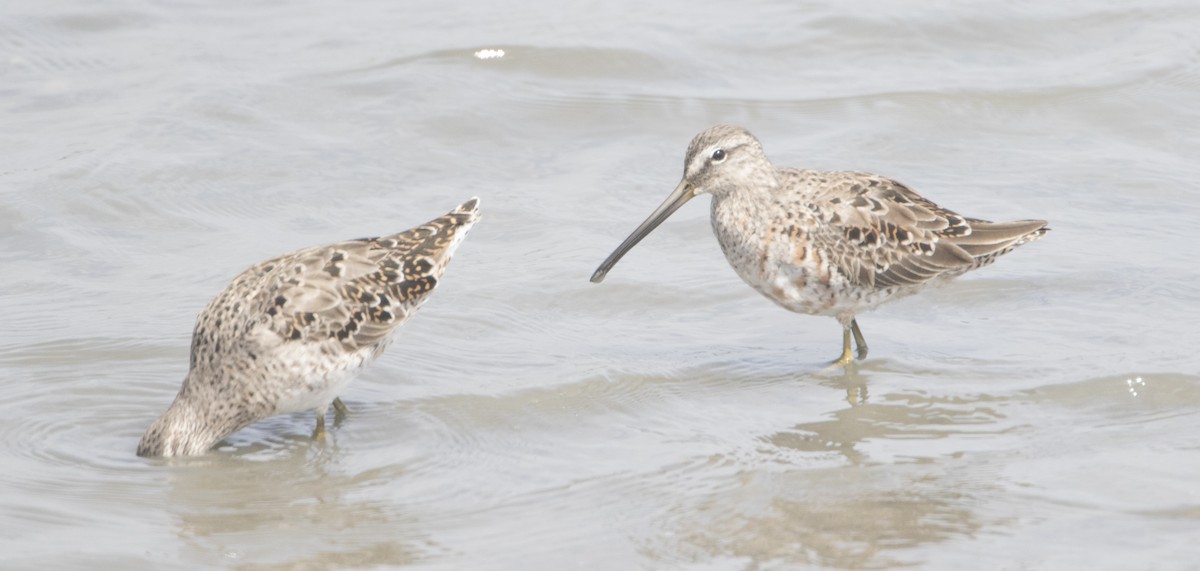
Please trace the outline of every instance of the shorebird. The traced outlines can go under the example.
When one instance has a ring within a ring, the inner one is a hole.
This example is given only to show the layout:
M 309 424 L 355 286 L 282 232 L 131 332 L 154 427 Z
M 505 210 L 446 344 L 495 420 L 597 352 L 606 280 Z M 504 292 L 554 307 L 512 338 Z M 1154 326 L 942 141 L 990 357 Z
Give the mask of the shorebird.
M 598 284 L 623 255 L 690 199 L 701 194 L 711 194 L 711 225 L 728 262 L 745 282 L 773 302 L 793 312 L 836 317 L 843 329 L 842 353 L 833 363 L 844 366 L 853 363 L 852 336 L 860 359 L 866 358 L 868 347 L 856 320 L 856 314 L 988 264 L 1016 247 L 1040 238 L 1048 231 L 1046 220 L 995 222 L 961 216 L 931 202 L 897 181 L 869 173 L 776 168 L 767 158 L 759 140 L 741 126 L 717 125 L 695 135 L 687 150 L 682 181 L 668 197 L 597 269 L 590 280 Z
M 190 368 L 173 403 L 146 431 L 137 448 L 138 456 L 173 456 L 202 454 L 223 438 L 255 422 L 281 413 L 316 411 L 315 437 L 323 437 L 327 408 L 332 404 L 340 414 L 346 411 L 337 395 L 362 368 L 385 350 L 398 326 L 407 320 L 432 293 L 458 245 L 479 218 L 479 199 L 473 198 L 448 213 L 425 224 L 391 236 L 348 241 L 298 251 L 261 262 L 240 274 L 198 315 L 192 338 Z

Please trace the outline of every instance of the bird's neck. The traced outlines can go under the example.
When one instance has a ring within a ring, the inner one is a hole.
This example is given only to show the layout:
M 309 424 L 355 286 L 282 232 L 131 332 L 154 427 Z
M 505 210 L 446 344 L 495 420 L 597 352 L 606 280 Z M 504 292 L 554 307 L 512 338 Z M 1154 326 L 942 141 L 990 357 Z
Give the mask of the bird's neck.
M 734 192 L 713 196 L 711 218 L 714 232 L 727 259 L 740 275 L 745 268 L 757 267 L 768 245 L 766 239 L 772 223 L 771 206 L 774 200 L 772 193 L 773 183 L 741 188 Z

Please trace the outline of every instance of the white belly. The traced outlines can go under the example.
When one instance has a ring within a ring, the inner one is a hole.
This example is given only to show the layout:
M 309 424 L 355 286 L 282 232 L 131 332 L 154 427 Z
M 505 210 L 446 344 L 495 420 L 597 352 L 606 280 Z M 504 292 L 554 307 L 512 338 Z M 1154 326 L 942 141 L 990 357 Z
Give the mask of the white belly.
M 903 288 L 874 288 L 857 286 L 849 283 L 839 273 L 823 274 L 807 266 L 785 264 L 774 267 L 771 271 L 750 276 L 742 275 L 743 279 L 758 291 L 779 305 L 793 312 L 849 319 L 858 313 L 870 310 L 887 301 L 911 293 Z
M 290 364 L 287 373 L 293 380 L 279 395 L 276 405 L 276 414 L 310 411 L 323 413 L 335 399 L 357 375 L 365 364 L 372 360 L 378 352 L 364 349 L 357 352 L 340 354 L 335 357 L 313 354 L 309 352 L 294 355 L 288 360 Z M 302 344 L 295 349 L 298 353 L 306 348 Z

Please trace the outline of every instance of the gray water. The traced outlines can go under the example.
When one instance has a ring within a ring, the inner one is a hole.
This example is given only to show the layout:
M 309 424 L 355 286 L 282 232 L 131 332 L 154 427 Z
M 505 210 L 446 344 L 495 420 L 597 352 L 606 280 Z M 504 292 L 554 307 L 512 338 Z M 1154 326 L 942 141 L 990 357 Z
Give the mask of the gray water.
M 9 569 L 846 569 L 1186 569 L 1200 567 L 1200 287 L 1195 268 L 1200 229 L 1200 6 L 1189 0 L 1130 2 L 577 2 L 197 2 L 5 0 L 0 7 L 0 439 L 0 568 Z M 718 250 L 702 199 L 685 207 L 621 262 L 601 286 L 587 282 L 593 268 L 676 186 L 690 136 L 718 121 L 743 125 L 758 135 L 777 165 L 884 173 L 963 214 L 996 219 L 1046 218 L 1054 231 L 986 269 L 859 317 L 872 355 L 852 371 L 824 370 L 841 346 L 836 321 L 784 312 L 741 283 Z M 483 198 L 484 219 L 463 244 L 437 292 L 384 356 L 342 394 L 352 413 L 322 443 L 311 440 L 312 415 L 279 416 L 239 432 L 203 458 L 168 462 L 135 457 L 137 438 L 173 397 L 185 372 L 194 316 L 236 273 L 259 260 L 306 246 L 402 230 L 476 195 Z

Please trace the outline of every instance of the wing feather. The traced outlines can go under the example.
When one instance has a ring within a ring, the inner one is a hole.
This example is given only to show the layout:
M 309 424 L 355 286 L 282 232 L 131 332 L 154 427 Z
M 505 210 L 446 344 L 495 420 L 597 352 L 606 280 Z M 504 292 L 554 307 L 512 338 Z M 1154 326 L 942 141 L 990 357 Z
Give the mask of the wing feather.
M 780 174 L 793 180 L 784 186 L 808 188 L 799 200 L 810 202 L 805 209 L 820 219 L 810 232 L 814 247 L 829 254 L 838 271 L 855 285 L 883 288 L 918 285 L 944 275 L 956 275 L 984 263 L 1019 244 L 1044 234 L 1045 222 L 1036 220 L 999 223 L 967 218 L 939 206 L 892 179 L 859 172 L 822 172 L 785 169 Z

